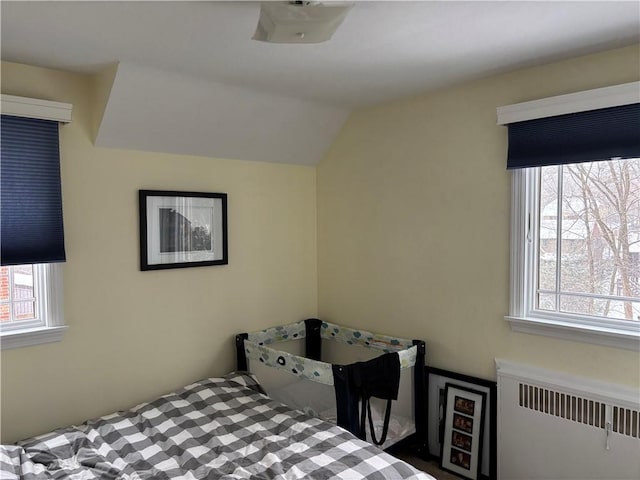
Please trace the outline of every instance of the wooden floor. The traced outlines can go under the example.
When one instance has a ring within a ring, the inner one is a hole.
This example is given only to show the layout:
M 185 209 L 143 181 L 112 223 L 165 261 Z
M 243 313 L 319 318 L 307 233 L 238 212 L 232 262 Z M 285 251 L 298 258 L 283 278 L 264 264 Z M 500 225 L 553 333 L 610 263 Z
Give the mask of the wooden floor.
M 433 461 L 426 461 L 407 452 L 397 452 L 392 454 L 401 459 L 414 466 L 414 467 L 431 475 L 438 480 L 460 480 L 460 477 L 457 476 L 439 469 L 437 460 Z

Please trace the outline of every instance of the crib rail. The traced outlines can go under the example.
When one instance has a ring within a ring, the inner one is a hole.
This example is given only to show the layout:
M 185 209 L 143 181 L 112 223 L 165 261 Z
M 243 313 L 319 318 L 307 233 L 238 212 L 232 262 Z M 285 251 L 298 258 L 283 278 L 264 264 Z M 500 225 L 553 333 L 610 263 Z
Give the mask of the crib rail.
M 278 326 L 247 334 L 247 339 L 259 345 L 268 345 L 274 343 L 302 339 L 308 337 L 309 321 L 316 321 L 320 327 L 319 332 L 322 338 L 342 343 L 381 350 L 387 353 L 412 348 L 413 340 L 375 333 L 360 329 L 356 329 L 314 319 L 310 319 L 285 325 Z

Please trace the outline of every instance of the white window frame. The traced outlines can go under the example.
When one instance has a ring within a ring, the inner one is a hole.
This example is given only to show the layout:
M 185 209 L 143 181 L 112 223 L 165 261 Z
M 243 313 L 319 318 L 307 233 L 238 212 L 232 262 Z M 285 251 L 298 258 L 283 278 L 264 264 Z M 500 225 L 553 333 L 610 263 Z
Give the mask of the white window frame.
M 512 169 L 510 269 L 510 303 L 509 314 L 505 317 L 513 331 L 546 336 L 631 350 L 640 351 L 640 323 L 584 315 L 536 310 L 537 251 L 538 243 L 539 208 L 537 199 L 539 184 L 539 168 L 528 169 Z M 640 81 L 526 102 L 497 108 L 498 125 L 596 109 L 639 103 Z
M 63 296 L 62 265 L 57 263 L 49 264 L 34 264 L 34 290 L 37 306 L 36 310 L 37 320 L 30 321 L 0 324 L 0 344 L 2 350 L 59 341 L 68 327 L 64 324 L 63 307 Z
M 38 313 L 40 322 L 36 325 L 32 322 L 9 325 L 0 325 L 0 346 L 2 350 L 60 341 L 68 327 L 65 325 L 63 313 L 63 283 L 62 264 L 58 263 L 34 264 L 34 286 L 37 291 Z M 71 122 L 72 116 L 72 104 L 2 94 L 0 104 L 1 113 L 7 115 L 50 120 L 66 124 Z

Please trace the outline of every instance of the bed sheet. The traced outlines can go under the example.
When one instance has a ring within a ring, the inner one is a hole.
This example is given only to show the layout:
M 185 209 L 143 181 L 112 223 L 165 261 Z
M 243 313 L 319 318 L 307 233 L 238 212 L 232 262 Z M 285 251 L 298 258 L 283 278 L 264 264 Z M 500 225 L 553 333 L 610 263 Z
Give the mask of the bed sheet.
M 355 437 L 345 430 L 297 410 L 293 410 L 263 394 L 254 378 L 244 375 L 230 375 L 222 378 L 202 380 L 152 402 L 139 405 L 131 410 L 106 416 L 79 426 L 66 428 L 0 448 L 0 467 L 3 479 L 72 479 L 76 480 L 113 479 L 133 480 L 154 479 L 313 479 L 376 480 L 391 479 L 434 480 L 431 476 Z
M 321 384 L 304 379 L 298 379 L 288 384 L 266 390 L 270 397 L 290 407 L 320 418 L 333 424 L 337 424 L 337 412 L 334 387 Z M 387 439 L 379 448 L 386 449 L 416 432 L 415 422 L 411 419 L 397 413 L 393 407 L 390 418 Z M 383 429 L 383 422 L 386 405 L 386 400 L 370 398 L 372 416 L 376 438 L 381 438 Z M 368 439 L 370 440 L 370 428 L 367 423 L 366 430 Z

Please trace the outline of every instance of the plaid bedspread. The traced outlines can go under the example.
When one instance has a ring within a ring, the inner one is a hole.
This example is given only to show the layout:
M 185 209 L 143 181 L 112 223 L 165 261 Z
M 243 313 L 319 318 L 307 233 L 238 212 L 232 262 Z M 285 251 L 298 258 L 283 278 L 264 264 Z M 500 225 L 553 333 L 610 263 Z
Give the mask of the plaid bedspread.
M 0 449 L 1 479 L 121 479 L 125 480 L 158 479 L 338 479 L 353 480 L 412 479 L 433 480 L 431 476 L 419 471 L 338 427 L 279 404 L 259 392 L 260 387 L 251 376 L 234 374 L 221 378 L 203 380 L 149 403 L 142 404 L 129 411 L 112 414 L 76 427 L 69 427 L 11 445 L 3 445 Z

